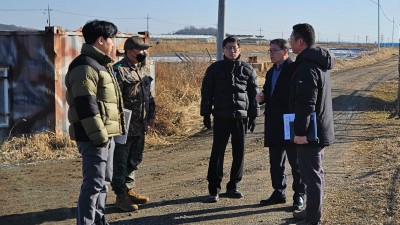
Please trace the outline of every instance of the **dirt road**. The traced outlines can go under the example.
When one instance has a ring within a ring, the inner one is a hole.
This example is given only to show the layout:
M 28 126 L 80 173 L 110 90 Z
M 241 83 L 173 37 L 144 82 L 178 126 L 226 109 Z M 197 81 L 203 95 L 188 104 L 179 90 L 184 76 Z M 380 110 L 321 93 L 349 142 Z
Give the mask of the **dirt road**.
M 399 133 L 389 134 L 385 128 L 400 124 L 396 121 L 389 122 L 383 126 L 363 118 L 368 111 L 383 110 L 385 103 L 371 97 L 371 92 L 380 84 L 397 79 L 397 56 L 390 60 L 374 65 L 333 74 L 332 79 L 335 123 L 337 143 L 325 150 L 326 190 L 326 201 L 324 215 L 324 224 L 400 224 L 399 211 L 400 168 L 397 157 L 400 140 L 396 139 Z M 132 224 L 153 225 L 164 224 L 263 224 L 272 225 L 293 222 L 290 210 L 292 202 L 281 205 L 263 207 L 258 204 L 260 200 L 270 195 L 272 191 L 269 170 L 267 150 L 262 147 L 262 117 L 259 117 L 256 131 L 248 135 L 244 178 L 239 187 L 246 196 L 242 199 L 230 199 L 222 197 L 218 203 L 212 204 L 203 202 L 207 196 L 207 183 L 205 179 L 210 151 L 212 134 L 208 131 L 203 131 L 175 145 L 163 148 L 146 150 L 142 167 L 139 173 L 138 191 L 151 197 L 151 204 L 141 205 L 139 211 L 131 213 L 122 213 L 113 208 L 115 196 L 110 190 L 108 201 L 107 218 L 115 225 Z M 26 165 L 0 167 L 0 225 L 74 224 L 77 198 L 81 181 L 80 159 L 52 161 Z M 230 146 L 226 152 L 224 186 L 227 179 L 231 161 Z M 382 145 L 373 145 L 378 138 Z M 288 196 L 292 196 L 292 191 L 289 187 Z M 287 176 L 291 184 L 291 174 Z M 382 159 L 382 152 L 387 155 Z

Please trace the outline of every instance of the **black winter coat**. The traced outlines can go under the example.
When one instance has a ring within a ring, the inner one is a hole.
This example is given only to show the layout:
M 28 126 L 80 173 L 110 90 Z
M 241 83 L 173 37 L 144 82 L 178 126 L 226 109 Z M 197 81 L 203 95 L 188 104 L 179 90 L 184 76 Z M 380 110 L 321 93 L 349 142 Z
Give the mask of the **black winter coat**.
M 272 146 L 277 147 L 281 147 L 290 143 L 284 141 L 283 120 L 283 114 L 289 112 L 289 106 L 290 84 L 293 72 L 292 67 L 293 61 L 289 58 L 283 62 L 281 66 L 281 70 L 273 92 L 271 96 L 271 83 L 273 72 L 276 67 L 275 65 L 267 71 L 265 83 L 263 87 L 264 98 L 265 108 L 264 115 L 265 113 L 264 134 L 264 146 L 267 147 Z
M 239 60 L 232 61 L 225 58 L 226 59 L 215 62 L 208 67 L 202 82 L 201 95 L 201 105 L 200 114 L 203 116 L 208 116 L 212 114 L 216 117 L 232 119 L 237 119 L 249 117 L 258 117 L 260 110 L 255 98 L 257 91 L 258 84 L 256 72 L 251 65 Z
M 306 136 L 306 132 L 310 122 L 309 115 L 315 111 L 317 118 L 317 134 L 320 146 L 326 146 L 331 145 L 334 141 L 334 129 L 332 103 L 331 90 L 330 74 L 329 70 L 333 68 L 335 62 L 334 58 L 327 49 L 310 47 L 301 52 L 297 57 L 294 66 L 294 72 L 291 85 L 290 106 L 290 110 L 296 114 L 294 128 L 296 136 Z

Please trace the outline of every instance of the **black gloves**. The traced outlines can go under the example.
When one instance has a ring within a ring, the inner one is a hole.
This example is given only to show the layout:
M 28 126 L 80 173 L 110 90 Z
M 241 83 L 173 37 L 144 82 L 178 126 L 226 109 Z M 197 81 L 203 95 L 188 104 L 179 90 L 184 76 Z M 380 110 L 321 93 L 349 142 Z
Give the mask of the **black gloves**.
M 254 131 L 256 124 L 255 117 L 249 117 L 248 124 L 247 128 L 252 132 Z
M 210 130 L 211 128 L 211 120 L 210 116 L 204 116 L 203 119 L 203 123 L 206 128 Z

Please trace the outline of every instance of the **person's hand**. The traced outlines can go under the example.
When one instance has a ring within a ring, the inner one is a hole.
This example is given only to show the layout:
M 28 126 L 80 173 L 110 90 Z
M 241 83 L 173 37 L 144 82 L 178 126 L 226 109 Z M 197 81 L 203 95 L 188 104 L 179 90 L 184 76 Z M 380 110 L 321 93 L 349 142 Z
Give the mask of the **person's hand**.
M 264 95 L 264 93 L 262 92 L 258 93 L 257 93 L 256 97 L 256 101 L 259 103 L 263 102 L 265 98 Z
M 307 137 L 305 136 L 294 136 L 294 143 L 297 144 L 301 145 L 304 144 L 308 144 Z
M 249 129 L 252 133 L 254 131 L 256 124 L 256 120 L 255 122 L 256 118 L 254 117 L 249 117 L 248 126 L 247 125 L 248 131 Z
M 203 119 L 203 123 L 206 128 L 210 130 L 211 128 L 211 120 L 210 116 L 204 116 Z

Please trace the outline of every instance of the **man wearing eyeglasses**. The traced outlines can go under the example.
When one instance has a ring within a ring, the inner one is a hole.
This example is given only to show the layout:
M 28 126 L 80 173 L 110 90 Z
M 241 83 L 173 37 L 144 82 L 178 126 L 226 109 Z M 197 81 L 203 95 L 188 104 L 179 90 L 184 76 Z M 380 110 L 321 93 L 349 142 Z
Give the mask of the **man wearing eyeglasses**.
M 303 211 L 294 211 L 293 215 L 295 219 L 305 219 L 302 223 L 307 224 L 317 225 L 321 224 L 321 220 L 324 196 L 324 170 L 322 162 L 324 153 L 324 147 L 331 145 L 334 141 L 334 132 L 333 115 L 331 91 L 330 74 L 329 70 L 333 68 L 335 59 L 327 49 L 319 48 L 314 46 L 315 40 L 315 33 L 313 27 L 309 24 L 304 23 L 294 25 L 290 40 L 290 44 L 293 52 L 297 54 L 291 86 L 291 92 L 289 102 L 289 107 L 290 111 L 295 113 L 294 128 L 294 142 L 296 145 L 301 178 L 306 185 L 306 209 Z M 306 135 L 310 122 L 310 115 L 314 112 L 316 113 L 317 131 L 317 141 L 308 140 Z
M 238 184 L 242 178 L 245 150 L 245 138 L 247 130 L 254 131 L 255 125 L 255 119 L 259 114 L 259 106 L 256 100 L 257 86 L 258 88 L 257 74 L 251 65 L 240 60 L 240 40 L 234 36 L 230 36 L 223 40 L 223 49 L 224 59 L 214 63 L 207 68 L 202 84 L 201 93 L 201 105 L 200 114 L 204 117 L 203 122 L 206 128 L 211 129 L 211 113 L 214 117 L 213 136 L 213 142 L 207 177 L 208 183 L 209 197 L 208 202 L 218 202 L 223 174 L 224 155 L 229 138 L 231 137 L 232 151 L 232 163 L 230 175 L 230 179 L 226 186 L 226 196 L 232 198 L 242 198 L 243 194 L 238 190 Z
M 269 54 L 273 67 L 269 69 L 266 75 L 266 80 L 262 92 L 258 93 L 256 98 L 259 104 L 265 104 L 264 142 L 264 146 L 268 147 L 271 179 L 274 191 L 270 197 L 260 201 L 260 205 L 270 205 L 286 203 L 286 192 L 287 182 L 285 172 L 285 167 L 286 155 L 291 167 L 293 178 L 292 188 L 294 192 L 293 199 L 293 210 L 301 210 L 304 206 L 304 202 L 305 186 L 302 182 L 298 166 L 296 148 L 294 144 L 284 141 L 283 118 L 283 114 L 289 112 L 289 103 L 290 83 L 292 76 L 292 61 L 289 55 L 289 42 L 283 39 L 275 39 L 270 42 L 270 47 Z

